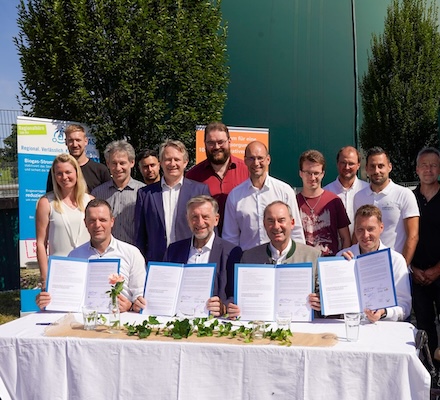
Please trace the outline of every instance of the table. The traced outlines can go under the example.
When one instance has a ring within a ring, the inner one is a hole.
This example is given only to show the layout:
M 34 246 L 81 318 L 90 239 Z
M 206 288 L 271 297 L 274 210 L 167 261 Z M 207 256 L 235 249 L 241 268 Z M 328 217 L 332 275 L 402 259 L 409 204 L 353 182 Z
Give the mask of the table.
M 336 346 L 323 348 L 313 347 L 287 347 L 276 345 L 231 345 L 212 343 L 190 343 L 182 341 L 165 342 L 142 340 L 90 339 L 43 336 L 45 326 L 34 325 L 38 322 L 53 322 L 65 315 L 58 313 L 36 313 L 0 326 L 0 375 L 13 399 L 23 400 L 44 399 L 159 399 L 199 400 L 212 399 L 300 399 L 351 400 L 355 399 L 382 400 L 429 399 L 430 376 L 418 358 L 414 344 L 414 328 L 410 323 L 381 321 L 374 324 L 366 323 L 360 327 L 359 342 L 346 342 L 344 321 L 339 320 L 317 320 L 311 323 L 292 323 L 292 332 L 333 332 L 341 339 Z M 123 313 L 123 321 L 132 323 L 143 318 L 139 314 Z

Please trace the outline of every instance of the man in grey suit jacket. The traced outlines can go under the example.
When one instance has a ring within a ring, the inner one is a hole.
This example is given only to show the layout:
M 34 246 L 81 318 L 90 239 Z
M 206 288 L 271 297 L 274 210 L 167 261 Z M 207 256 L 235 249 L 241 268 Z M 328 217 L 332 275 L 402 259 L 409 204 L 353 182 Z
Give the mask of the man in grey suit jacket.
M 270 242 L 257 246 L 244 252 L 240 263 L 257 264 L 282 264 L 293 263 L 312 262 L 314 275 L 316 280 L 316 266 L 318 257 L 321 255 L 320 251 L 313 247 L 294 241 L 291 237 L 291 232 L 295 222 L 290 207 L 285 203 L 281 201 L 274 201 L 267 206 L 264 211 L 263 221 L 266 232 L 270 240 Z M 227 305 L 228 316 L 232 318 L 240 316 L 240 310 L 238 306 L 232 302 Z M 314 310 L 318 310 L 320 306 L 318 294 L 313 293 L 309 295 L 309 303 Z
M 160 181 L 145 187 L 138 191 L 135 214 L 136 232 L 136 245 L 148 261 L 162 261 L 167 246 L 171 243 L 191 236 L 191 232 L 186 221 L 186 203 L 194 196 L 204 194 L 209 196 L 209 189 L 207 185 L 184 178 L 184 171 L 188 162 L 188 154 L 186 148 L 182 142 L 175 140 L 168 140 L 160 145 L 159 155 L 163 176 Z

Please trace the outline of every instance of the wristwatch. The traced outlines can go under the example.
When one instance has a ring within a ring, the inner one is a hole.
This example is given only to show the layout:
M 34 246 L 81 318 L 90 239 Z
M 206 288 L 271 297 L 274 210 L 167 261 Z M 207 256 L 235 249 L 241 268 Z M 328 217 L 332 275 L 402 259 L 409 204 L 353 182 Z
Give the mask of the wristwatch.
M 384 313 L 381 315 L 380 320 L 385 319 L 387 316 L 387 310 L 388 309 L 384 308 Z

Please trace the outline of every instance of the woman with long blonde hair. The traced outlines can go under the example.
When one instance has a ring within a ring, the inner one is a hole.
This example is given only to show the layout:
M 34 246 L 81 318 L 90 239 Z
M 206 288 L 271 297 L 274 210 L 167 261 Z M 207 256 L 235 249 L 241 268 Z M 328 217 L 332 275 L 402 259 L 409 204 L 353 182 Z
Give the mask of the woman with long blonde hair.
M 91 239 L 84 223 L 84 211 L 87 204 L 94 197 L 87 193 L 87 187 L 80 168 L 75 158 L 69 154 L 63 154 L 57 156 L 54 161 L 51 170 L 53 185 L 53 192 L 48 192 L 38 200 L 36 211 L 36 227 L 37 259 L 39 263 L 41 282 L 44 289 L 46 281 L 48 265 L 47 255 L 67 256 L 73 249 Z

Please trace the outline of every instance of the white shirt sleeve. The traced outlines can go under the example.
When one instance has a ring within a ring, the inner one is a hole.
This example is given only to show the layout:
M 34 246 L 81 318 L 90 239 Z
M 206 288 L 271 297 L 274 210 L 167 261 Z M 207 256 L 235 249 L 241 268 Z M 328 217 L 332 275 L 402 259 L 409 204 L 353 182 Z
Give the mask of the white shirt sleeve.
M 238 222 L 236 214 L 237 204 L 234 200 L 234 195 L 232 190 L 228 196 L 225 206 L 224 222 L 223 224 L 222 239 L 223 239 L 232 243 L 239 246 L 240 244 L 240 235 L 241 231 Z
M 391 250 L 393 269 L 395 287 L 396 291 L 397 302 L 398 306 L 387 308 L 387 315 L 386 320 L 397 321 L 405 321 L 410 315 L 412 304 L 410 282 L 408 270 L 405 259 L 401 254 Z

